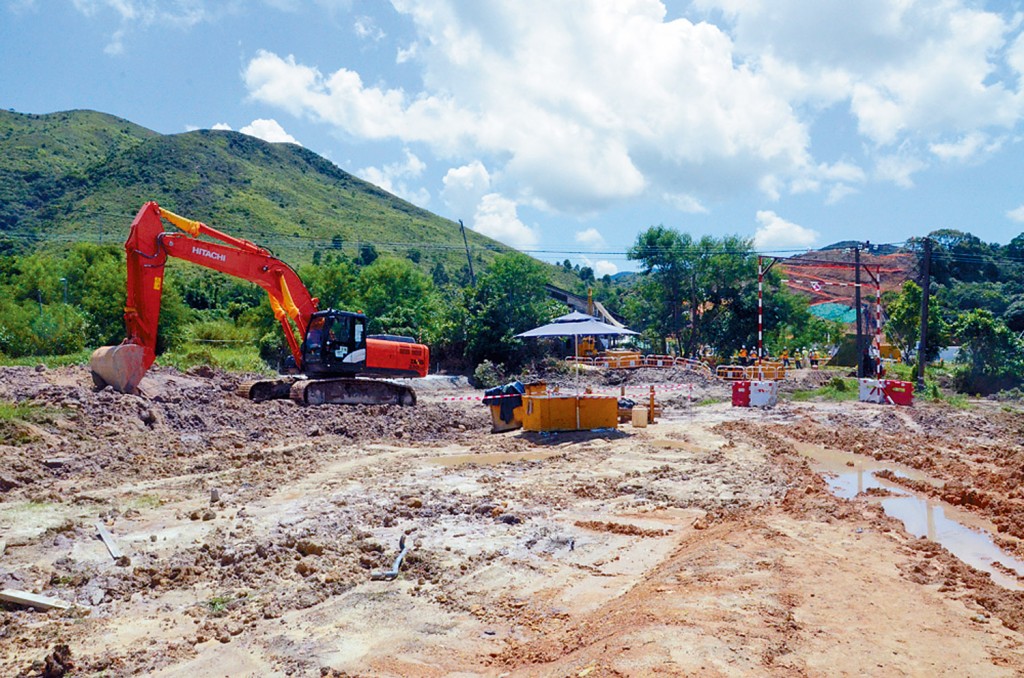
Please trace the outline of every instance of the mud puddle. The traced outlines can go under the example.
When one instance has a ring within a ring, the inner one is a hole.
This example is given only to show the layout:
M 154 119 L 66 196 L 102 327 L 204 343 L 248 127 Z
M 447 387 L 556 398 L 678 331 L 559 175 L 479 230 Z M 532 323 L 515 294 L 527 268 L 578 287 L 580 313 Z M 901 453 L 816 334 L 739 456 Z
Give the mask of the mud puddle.
M 995 544 L 991 535 L 995 527 L 981 519 L 952 505 L 919 496 L 905 488 L 875 475 L 878 471 L 887 470 L 899 477 L 940 485 L 937 481 L 916 470 L 893 463 L 806 443 L 795 442 L 796 450 L 811 461 L 812 468 L 823 476 L 834 495 L 849 499 L 873 488 L 883 489 L 893 495 L 879 498 L 879 502 L 886 514 L 901 521 L 908 533 L 934 541 L 965 563 L 979 570 L 989 573 L 995 583 L 1005 588 L 1024 591 L 1024 562 L 1007 554 Z

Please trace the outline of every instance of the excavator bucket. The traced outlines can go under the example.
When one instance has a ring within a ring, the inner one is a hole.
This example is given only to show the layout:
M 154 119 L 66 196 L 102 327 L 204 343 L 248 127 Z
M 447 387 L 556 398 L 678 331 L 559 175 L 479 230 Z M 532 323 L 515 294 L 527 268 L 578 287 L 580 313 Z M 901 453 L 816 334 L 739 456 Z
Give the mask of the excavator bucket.
M 142 346 L 134 344 L 123 344 L 118 346 L 108 346 L 99 348 L 94 351 L 90 359 L 90 366 L 94 382 L 100 388 L 108 384 L 121 393 L 136 393 L 138 385 L 147 371 L 145 364 L 144 350 Z

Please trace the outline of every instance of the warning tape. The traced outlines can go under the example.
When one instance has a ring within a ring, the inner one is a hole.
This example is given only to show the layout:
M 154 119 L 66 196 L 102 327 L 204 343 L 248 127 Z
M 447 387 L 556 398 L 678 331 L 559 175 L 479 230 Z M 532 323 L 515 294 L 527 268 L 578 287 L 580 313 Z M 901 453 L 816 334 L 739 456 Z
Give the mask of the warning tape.
M 591 397 L 602 398 L 612 395 L 617 395 L 621 397 L 621 391 L 602 391 L 578 394 L 563 392 L 557 392 L 549 389 L 543 394 L 508 394 L 489 396 L 458 396 L 441 398 L 442 401 L 487 401 L 518 397 L 526 397 L 531 395 L 544 396 L 578 397 L 583 398 Z M 655 392 L 675 391 L 688 388 L 692 396 L 693 384 L 667 384 L 658 386 Z M 626 392 L 639 393 L 649 397 L 651 392 L 650 387 L 627 387 Z
M 857 283 L 844 283 L 828 282 L 808 280 L 790 279 L 784 279 L 779 280 L 784 283 L 809 284 L 816 290 L 822 286 L 853 287 L 864 286 Z

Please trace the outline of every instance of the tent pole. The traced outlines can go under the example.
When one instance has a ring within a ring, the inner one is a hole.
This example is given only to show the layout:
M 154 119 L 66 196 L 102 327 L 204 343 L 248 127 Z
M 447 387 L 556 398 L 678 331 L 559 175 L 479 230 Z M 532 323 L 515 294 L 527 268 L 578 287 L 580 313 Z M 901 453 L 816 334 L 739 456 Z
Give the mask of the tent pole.
M 574 334 L 574 353 L 576 368 L 576 390 L 575 403 L 576 425 L 576 430 L 580 430 L 579 398 L 580 393 L 579 384 L 579 378 L 580 374 L 578 348 L 578 335 Z

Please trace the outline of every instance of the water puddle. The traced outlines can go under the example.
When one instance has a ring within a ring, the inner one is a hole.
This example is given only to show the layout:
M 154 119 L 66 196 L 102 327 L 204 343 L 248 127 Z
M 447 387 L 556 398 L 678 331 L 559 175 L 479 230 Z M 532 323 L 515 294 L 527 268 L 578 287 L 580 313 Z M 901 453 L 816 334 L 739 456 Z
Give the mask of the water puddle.
M 524 453 L 502 453 L 480 454 L 449 455 L 427 459 L 426 462 L 447 467 L 453 467 L 471 464 L 480 465 L 496 465 L 504 463 L 513 463 L 523 461 L 537 461 L 564 454 L 564 451 L 554 450 L 552 451 L 540 451 Z
M 1003 552 L 994 542 L 991 535 L 995 528 L 987 521 L 947 503 L 921 497 L 906 488 L 874 475 L 882 469 L 890 470 L 896 476 L 929 483 L 937 486 L 941 484 L 919 471 L 890 462 L 877 461 L 872 458 L 822 447 L 814 444 L 797 442 L 796 449 L 811 461 L 812 468 L 823 476 L 832 492 L 841 498 L 851 498 L 871 488 L 885 489 L 894 496 L 881 497 L 879 501 L 886 514 L 900 520 L 908 533 L 918 537 L 925 537 L 941 545 L 962 561 L 981 571 L 989 573 L 995 583 L 1005 588 L 1017 590 L 1024 589 L 1022 583 L 999 566 L 1024 577 L 1024 562 Z

